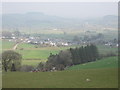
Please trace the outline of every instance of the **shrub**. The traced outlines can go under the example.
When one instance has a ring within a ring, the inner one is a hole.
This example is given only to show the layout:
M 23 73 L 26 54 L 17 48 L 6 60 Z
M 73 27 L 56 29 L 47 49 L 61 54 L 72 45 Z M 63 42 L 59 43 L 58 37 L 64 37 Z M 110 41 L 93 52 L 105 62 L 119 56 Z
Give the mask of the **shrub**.
M 29 72 L 33 70 L 35 68 L 33 66 L 27 65 L 23 65 L 22 67 L 21 65 L 20 71 L 25 72 Z

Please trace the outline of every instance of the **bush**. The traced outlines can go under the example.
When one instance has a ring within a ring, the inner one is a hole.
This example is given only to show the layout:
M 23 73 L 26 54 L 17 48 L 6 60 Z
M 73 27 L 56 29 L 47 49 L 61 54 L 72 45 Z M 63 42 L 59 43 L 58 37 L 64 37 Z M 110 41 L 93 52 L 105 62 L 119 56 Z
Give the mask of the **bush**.
M 38 46 L 35 46 L 35 48 L 38 48 Z
M 37 67 L 37 70 L 38 68 L 41 72 L 42 71 L 44 67 L 44 63 L 40 62 Z
M 58 54 L 54 55 L 51 54 L 48 59 L 47 65 L 51 67 L 53 66 L 54 67 L 55 67 L 61 64 L 65 66 L 68 66 L 72 64 L 72 59 L 70 58 L 72 58 L 71 54 L 69 50 L 64 50 L 66 51 L 62 51 Z M 53 65 L 51 65 L 51 64 L 52 64 Z
M 33 70 L 35 68 L 32 66 L 26 65 L 22 65 L 24 66 L 21 66 L 20 71 L 25 72 L 29 72 Z
M 20 50 L 24 50 L 24 48 L 20 48 Z
M 56 70 L 61 70 L 59 71 L 64 70 L 65 66 L 62 64 L 60 64 L 56 66 Z

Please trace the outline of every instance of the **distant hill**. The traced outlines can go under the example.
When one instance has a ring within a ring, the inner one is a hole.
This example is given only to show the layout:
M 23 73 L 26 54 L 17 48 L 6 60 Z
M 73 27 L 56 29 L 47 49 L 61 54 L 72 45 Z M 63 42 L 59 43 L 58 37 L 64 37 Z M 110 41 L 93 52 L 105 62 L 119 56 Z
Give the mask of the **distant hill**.
M 111 27 L 116 28 L 117 26 L 117 16 L 111 15 L 106 16 L 101 18 L 93 19 L 89 19 L 85 20 L 81 19 L 73 19 L 65 18 L 54 16 L 47 15 L 42 13 L 36 12 L 28 12 L 30 13 L 22 14 L 3 14 L 2 16 L 2 20 L 3 30 L 4 28 L 7 29 L 13 29 L 17 28 L 18 29 L 23 28 L 27 28 L 36 29 L 34 28 L 41 29 L 52 29 L 56 28 L 65 29 L 81 29 L 85 28 L 83 29 L 94 27 Z

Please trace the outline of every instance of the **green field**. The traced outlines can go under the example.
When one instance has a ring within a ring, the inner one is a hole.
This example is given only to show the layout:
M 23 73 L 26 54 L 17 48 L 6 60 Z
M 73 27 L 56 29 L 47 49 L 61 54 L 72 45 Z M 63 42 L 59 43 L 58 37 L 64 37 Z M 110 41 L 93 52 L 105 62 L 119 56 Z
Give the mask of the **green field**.
M 98 50 L 100 54 L 105 54 L 112 53 L 116 53 L 114 54 L 118 53 L 118 48 L 117 47 L 113 47 L 102 45 L 98 45 L 97 48 L 98 46 Z
M 35 48 L 35 46 L 31 44 L 23 43 L 22 43 L 18 45 L 17 49 L 22 49 L 20 48 L 26 49 L 31 48 Z
M 46 47 L 46 50 L 18 50 L 17 53 L 18 51 L 21 55 L 22 53 L 23 59 L 39 59 L 43 60 L 48 58 L 50 54 L 51 53 L 55 54 L 58 53 L 58 50 L 48 50 Z
M 14 42 L 10 42 L 7 40 L 0 40 L 0 47 L 2 47 L 3 51 L 5 48 L 5 50 L 13 48 L 13 46 L 16 44 Z
M 59 53 L 59 51 L 64 50 L 69 48 L 71 47 L 45 47 L 35 48 L 35 46 L 31 44 L 27 44 L 23 43 L 19 45 L 18 44 L 18 49 L 16 51 L 20 53 L 21 55 L 22 53 L 23 59 L 39 59 L 44 60 L 48 58 L 50 54 L 50 53 L 55 54 Z M 25 48 L 22 50 L 18 50 L 21 48 Z M 76 46 L 70 46 L 74 48 Z
M 29 44 L 23 44 L 21 45 L 20 46 L 20 47 L 18 45 L 18 49 L 19 48 L 23 48 L 24 46 L 24 50 L 22 51 L 23 50 L 18 50 L 22 53 L 21 54 L 23 53 L 23 55 L 25 51 L 25 54 L 28 50 L 28 54 L 31 54 L 31 52 L 29 52 L 31 49 L 32 52 L 37 54 L 38 52 L 36 51 L 42 52 L 43 53 L 42 55 L 44 56 L 43 54 L 44 54 L 44 50 L 45 51 L 45 55 L 48 51 L 49 54 L 47 54 L 47 57 L 45 57 L 46 59 L 51 52 L 52 53 L 55 54 L 59 52 L 57 51 L 68 49 L 71 47 L 74 48 L 77 46 L 63 47 L 45 47 L 35 48 L 33 45 Z M 118 48 L 114 47 L 110 48 L 112 47 L 101 45 L 99 45 L 97 46 L 100 54 L 106 54 L 112 52 L 113 53 L 117 53 L 118 52 Z M 78 45 L 77 47 L 79 47 Z M 25 58 L 27 58 L 26 56 Z M 44 58 L 43 58 L 43 59 L 44 59 Z
M 22 60 L 22 65 L 27 65 L 36 66 L 41 62 L 46 62 L 48 60 Z
M 75 70 L 88 69 L 92 69 L 97 68 L 95 69 L 104 68 L 117 68 L 118 66 L 118 57 L 108 57 L 110 58 L 105 58 L 101 60 L 98 60 L 94 62 L 91 62 L 79 65 L 71 66 L 73 67 L 68 68 L 68 70 Z
M 45 47 L 35 48 L 34 45 L 28 44 L 21 44 L 17 47 L 20 48 L 24 48 L 24 50 L 16 50 L 23 55 L 23 59 L 47 59 L 49 57 L 50 53 L 56 54 L 61 50 L 69 49 L 70 47 L 74 48 L 77 46 L 63 47 Z M 110 48 L 112 47 L 101 45 L 99 45 L 97 46 L 100 54 L 116 53 L 118 52 L 118 48 L 114 47 Z
M 112 58 L 107 58 L 100 61 L 98 61 L 91 63 L 92 62 L 86 64 L 85 66 L 81 65 L 77 65 L 73 67 L 69 68 L 70 70 L 61 71 L 51 72 L 11 72 L 3 73 L 3 88 L 117 88 L 118 86 L 118 77 L 117 60 L 118 62 L 117 57 L 110 57 Z M 88 79 L 91 81 L 86 81 L 86 79 Z M 12 80 L 12 84 L 11 82 Z
M 117 69 L 85 69 L 83 70 L 76 70 L 70 71 L 52 72 L 41 72 L 35 73 L 27 72 L 29 73 L 23 72 L 17 72 L 9 73 L 11 72 L 5 73 L 3 75 L 3 83 L 2 81 L 3 88 L 117 88 L 118 86 L 118 74 Z M 92 81 L 88 82 L 85 80 L 89 78 Z

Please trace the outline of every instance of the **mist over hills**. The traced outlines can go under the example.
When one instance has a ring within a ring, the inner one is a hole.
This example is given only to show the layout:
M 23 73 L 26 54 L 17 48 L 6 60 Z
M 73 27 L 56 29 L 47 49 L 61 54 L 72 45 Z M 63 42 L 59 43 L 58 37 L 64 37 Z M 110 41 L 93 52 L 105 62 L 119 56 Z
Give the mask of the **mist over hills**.
M 55 16 L 48 15 L 38 12 L 28 12 L 30 13 L 20 14 L 3 14 L 2 17 L 2 25 L 3 29 L 11 29 L 9 30 L 17 28 L 18 29 L 25 28 L 38 29 L 42 30 L 40 29 L 47 29 L 47 30 L 56 28 L 61 29 L 88 29 L 88 28 L 91 29 L 95 27 L 96 28 L 104 27 L 107 28 L 117 28 L 117 23 L 118 17 L 114 15 L 108 15 L 100 18 L 82 19 L 66 18 Z

